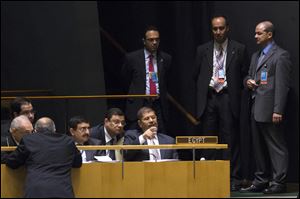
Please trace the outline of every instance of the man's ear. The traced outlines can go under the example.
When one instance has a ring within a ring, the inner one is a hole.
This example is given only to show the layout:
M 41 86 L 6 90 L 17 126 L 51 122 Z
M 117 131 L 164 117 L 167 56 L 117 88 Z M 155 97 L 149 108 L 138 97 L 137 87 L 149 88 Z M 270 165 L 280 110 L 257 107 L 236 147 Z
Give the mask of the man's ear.
M 72 128 L 70 128 L 69 131 L 72 136 L 74 135 L 74 131 L 76 131 Z
M 141 121 L 139 120 L 137 121 L 140 128 L 141 128 Z

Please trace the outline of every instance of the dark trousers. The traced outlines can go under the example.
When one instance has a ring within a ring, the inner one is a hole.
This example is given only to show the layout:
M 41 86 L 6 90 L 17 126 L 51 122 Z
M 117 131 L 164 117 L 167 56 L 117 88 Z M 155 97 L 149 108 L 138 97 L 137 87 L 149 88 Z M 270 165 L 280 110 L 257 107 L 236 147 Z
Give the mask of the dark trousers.
M 282 127 L 282 124 L 275 124 L 271 122 L 259 122 L 255 121 L 253 112 L 254 106 L 252 106 L 251 122 L 253 143 L 254 156 L 256 161 L 256 167 L 255 178 L 253 184 L 257 186 L 265 186 L 269 184 L 269 183 L 277 185 L 285 185 L 288 167 L 288 151 Z
M 202 150 L 202 157 L 209 160 L 221 159 L 226 160 L 230 160 L 231 174 L 231 179 L 236 183 L 240 183 L 241 177 L 240 148 L 239 143 L 239 139 L 240 141 L 238 130 L 239 124 L 234 117 L 230 108 L 230 100 L 229 95 L 226 89 L 221 90 L 218 94 L 213 89 L 209 89 L 206 108 L 205 112 L 202 118 L 202 136 L 218 136 L 218 142 L 224 144 L 228 144 L 228 149 L 220 150 L 211 150 L 213 149 L 206 150 Z

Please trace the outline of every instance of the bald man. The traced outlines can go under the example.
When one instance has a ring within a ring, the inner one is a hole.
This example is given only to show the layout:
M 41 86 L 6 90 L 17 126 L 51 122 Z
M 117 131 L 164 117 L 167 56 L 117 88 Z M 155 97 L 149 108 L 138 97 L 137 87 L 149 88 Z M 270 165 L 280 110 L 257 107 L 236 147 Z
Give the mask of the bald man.
M 241 192 L 262 192 L 265 194 L 281 193 L 286 192 L 286 179 L 288 167 L 288 151 L 282 126 L 282 122 L 285 118 L 284 115 L 288 94 L 290 88 L 291 64 L 289 53 L 285 50 L 281 48 L 275 43 L 274 39 L 275 28 L 271 21 L 263 21 L 256 26 L 255 33 L 256 43 L 260 46 L 260 50 L 253 54 L 248 75 L 244 80 L 244 86 L 252 91 L 251 102 L 252 106 L 251 111 L 251 121 L 253 146 L 256 163 L 256 167 L 255 178 L 250 187 L 241 190 Z
M 23 115 L 19 116 L 18 116 L 12 120 L 9 131 L 11 133 L 10 134 L 1 138 L 1 146 L 18 146 L 21 140 L 21 139 L 24 135 L 32 133 L 33 129 L 32 123 L 31 122 L 28 118 L 27 116 Z M 5 159 L 10 152 L 1 152 L 1 163 L 5 163 Z
M 21 141 L 16 150 L 7 157 L 6 161 L 6 165 L 11 168 L 15 169 L 25 164 L 27 168 L 27 172 L 25 184 L 25 193 L 24 197 L 37 198 L 42 198 L 46 197 L 55 198 L 70 198 L 74 197 L 71 178 L 71 167 L 80 167 L 82 163 L 81 155 L 72 138 L 64 134 L 56 133 L 55 124 L 50 118 L 45 117 L 38 120 L 35 125 L 36 133 L 24 136 Z

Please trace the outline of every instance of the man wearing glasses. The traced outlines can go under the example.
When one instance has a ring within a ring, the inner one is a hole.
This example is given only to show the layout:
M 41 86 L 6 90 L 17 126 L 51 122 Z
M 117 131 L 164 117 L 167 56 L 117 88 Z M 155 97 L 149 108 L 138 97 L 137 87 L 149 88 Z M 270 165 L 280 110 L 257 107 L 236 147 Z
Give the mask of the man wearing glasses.
M 125 117 L 124 114 L 121 109 L 117 108 L 110 108 L 105 115 L 104 124 L 100 124 L 91 128 L 90 132 L 90 136 L 94 138 L 98 139 L 101 141 L 101 145 L 122 145 L 123 143 L 124 137 L 124 126 L 126 125 L 125 121 Z M 106 151 L 105 155 L 109 156 L 112 160 L 122 160 L 122 156 L 120 152 L 120 150 L 106 150 Z
M 33 124 L 35 116 L 35 112 L 32 105 L 31 100 L 21 97 L 17 97 L 12 101 L 10 105 L 11 113 L 11 118 L 13 119 L 17 117 L 18 116 L 23 115 L 27 116 L 31 123 Z M 1 121 L 1 137 L 9 136 L 10 134 L 9 130 L 11 121 L 9 120 L 5 121 Z
M 128 129 L 137 129 L 137 119 L 136 114 L 139 109 L 144 106 L 148 106 L 153 108 L 157 114 L 160 130 L 165 131 L 165 123 L 168 117 L 168 103 L 166 95 L 167 91 L 166 78 L 167 72 L 170 67 L 172 58 L 169 54 L 158 50 L 160 42 L 160 34 L 157 28 L 153 26 L 148 26 L 145 31 L 142 40 L 145 48 L 126 54 L 122 70 L 123 78 L 126 82 L 125 83 L 128 95 L 156 95 L 159 97 L 153 98 L 128 98 L 126 104 L 126 117 L 128 121 Z
M 93 138 L 90 137 L 90 125 L 88 121 L 84 118 L 81 116 L 74 116 L 76 117 L 72 117 L 69 121 L 69 131 L 74 140 L 76 145 L 100 145 L 101 141 L 97 139 Z M 83 163 L 88 162 L 95 160 L 94 156 L 101 156 L 103 151 L 99 150 L 81 150 L 82 160 Z

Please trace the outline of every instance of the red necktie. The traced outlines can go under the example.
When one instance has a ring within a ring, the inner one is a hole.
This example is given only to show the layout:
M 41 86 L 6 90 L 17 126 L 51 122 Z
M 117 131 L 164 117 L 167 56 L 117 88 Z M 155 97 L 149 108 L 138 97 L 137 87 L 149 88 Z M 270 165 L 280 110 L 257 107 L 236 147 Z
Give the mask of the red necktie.
M 150 95 L 155 95 L 157 94 L 156 89 L 156 84 L 152 79 L 154 71 L 153 60 L 153 55 L 149 55 L 149 77 L 150 91 Z

